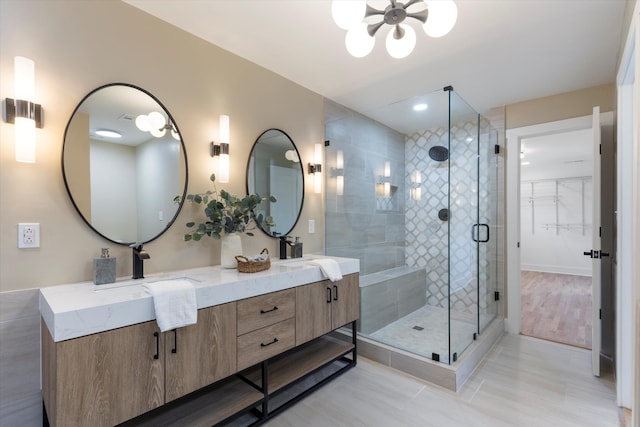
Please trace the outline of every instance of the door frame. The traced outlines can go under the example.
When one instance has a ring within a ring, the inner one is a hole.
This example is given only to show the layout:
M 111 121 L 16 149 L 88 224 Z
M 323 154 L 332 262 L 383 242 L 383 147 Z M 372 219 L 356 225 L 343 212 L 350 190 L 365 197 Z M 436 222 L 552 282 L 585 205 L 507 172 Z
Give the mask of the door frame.
M 520 213 L 520 155 L 521 143 L 523 139 L 565 132 L 588 129 L 592 128 L 592 115 L 579 117 L 506 130 L 507 142 L 507 165 L 506 188 L 507 204 L 506 223 L 507 283 L 507 306 L 508 316 L 505 320 L 505 327 L 508 333 L 521 334 L 521 282 L 520 278 L 521 256 L 519 247 L 521 222 Z M 601 123 L 613 123 L 613 112 L 600 113 Z

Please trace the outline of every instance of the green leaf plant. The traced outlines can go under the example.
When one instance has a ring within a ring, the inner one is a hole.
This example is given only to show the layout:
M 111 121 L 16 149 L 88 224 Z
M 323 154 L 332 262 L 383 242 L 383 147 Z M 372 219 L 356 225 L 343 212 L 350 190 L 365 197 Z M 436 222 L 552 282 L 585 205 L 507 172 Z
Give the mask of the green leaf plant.
M 190 202 L 204 206 L 204 214 L 207 218 L 204 222 L 192 221 L 187 222 L 186 226 L 191 230 L 184 235 L 184 241 L 200 241 L 205 235 L 219 240 L 224 234 L 243 233 L 253 237 L 252 231 L 258 226 L 275 226 L 271 216 L 265 216 L 261 213 L 256 214 L 256 208 L 264 201 L 277 202 L 274 196 L 263 198 L 256 194 L 252 194 L 241 198 L 232 195 L 224 190 L 217 191 L 215 184 L 215 174 L 211 174 L 210 179 L 214 184 L 213 191 L 209 190 L 203 193 L 188 194 L 185 199 Z M 179 196 L 174 199 L 177 204 L 181 201 Z

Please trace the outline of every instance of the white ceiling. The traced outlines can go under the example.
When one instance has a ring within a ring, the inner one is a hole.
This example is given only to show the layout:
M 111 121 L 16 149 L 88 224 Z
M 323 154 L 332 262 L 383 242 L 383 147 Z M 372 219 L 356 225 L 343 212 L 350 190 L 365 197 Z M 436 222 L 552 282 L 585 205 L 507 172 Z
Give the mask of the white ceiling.
M 593 137 L 592 128 L 574 131 L 557 133 L 549 135 L 523 139 L 521 145 L 524 151 L 524 156 L 520 162 L 526 162 L 528 167 L 537 169 L 545 167 L 560 170 L 564 168 L 568 168 L 584 170 L 584 175 L 591 175 L 591 171 L 593 163 Z
M 443 38 L 431 39 L 417 27 L 417 47 L 409 57 L 399 60 L 389 57 L 385 52 L 383 34 L 379 34 L 373 52 L 367 57 L 358 59 L 350 56 L 343 45 L 345 32 L 335 25 L 331 17 L 331 0 L 123 0 L 130 4 L 285 77 L 332 100 L 363 113 L 415 96 L 438 90 L 449 85 L 477 111 L 485 115 L 491 108 L 521 101 L 614 82 L 625 4 L 625 0 L 457 0 L 458 20 L 453 30 Z

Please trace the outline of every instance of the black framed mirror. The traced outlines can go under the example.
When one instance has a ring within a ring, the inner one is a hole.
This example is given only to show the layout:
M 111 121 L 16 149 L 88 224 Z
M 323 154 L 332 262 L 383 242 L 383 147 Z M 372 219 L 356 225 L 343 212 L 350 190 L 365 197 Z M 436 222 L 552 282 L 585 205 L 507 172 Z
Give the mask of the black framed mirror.
M 292 139 L 284 131 L 277 129 L 268 129 L 257 138 L 250 153 L 247 170 L 247 194 L 257 194 L 261 197 L 275 196 L 277 202 L 264 202 L 260 205 L 261 211 L 257 212 L 273 218 L 274 225 L 270 226 L 263 223 L 261 230 L 271 237 L 287 236 L 295 226 L 302 210 L 304 199 L 304 179 L 303 168 L 299 152 Z
M 74 110 L 65 130 L 62 154 L 62 172 L 66 188 L 73 204 L 84 221 L 99 235 L 115 243 L 126 245 L 150 242 L 164 233 L 174 222 L 182 206 L 173 201 L 177 195 L 183 200 L 186 193 L 188 176 L 186 152 L 179 130 L 170 113 L 154 95 L 139 87 L 124 83 L 112 83 L 97 88 L 85 96 Z

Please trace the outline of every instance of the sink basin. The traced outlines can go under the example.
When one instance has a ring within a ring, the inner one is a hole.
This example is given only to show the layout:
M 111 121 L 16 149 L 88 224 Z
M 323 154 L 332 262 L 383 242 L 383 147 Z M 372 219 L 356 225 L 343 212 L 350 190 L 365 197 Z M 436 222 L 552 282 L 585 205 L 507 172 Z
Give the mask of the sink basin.
M 122 281 L 116 281 L 115 283 L 100 285 L 94 285 L 94 292 L 98 292 L 125 287 L 133 287 L 155 282 L 164 281 L 169 281 L 186 280 L 194 284 L 200 283 L 200 281 L 189 277 L 184 276 L 182 277 L 151 277 L 143 279 L 129 279 Z
M 275 265 L 279 265 L 283 267 L 290 268 L 299 268 L 304 266 L 308 264 L 308 260 L 304 260 L 294 259 L 295 260 L 291 260 L 288 262 L 278 263 Z
M 279 265 L 294 265 L 298 264 L 303 265 L 310 261 L 311 261 L 318 258 L 317 256 L 307 255 L 306 255 L 301 258 L 278 259 L 272 260 L 272 264 Z

